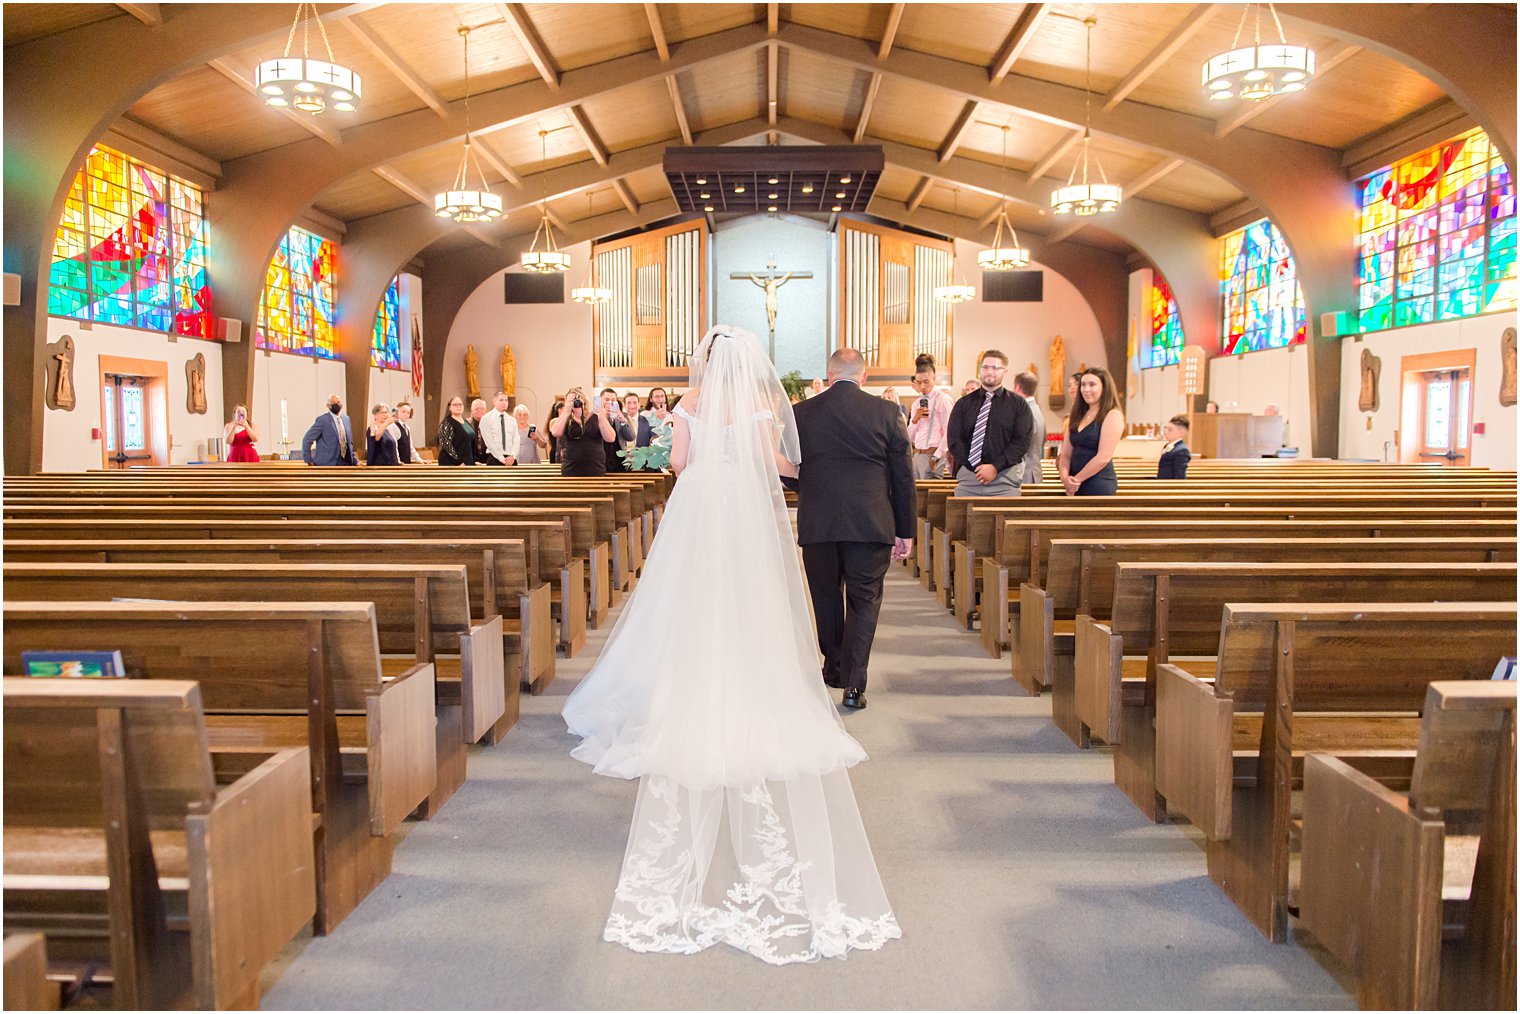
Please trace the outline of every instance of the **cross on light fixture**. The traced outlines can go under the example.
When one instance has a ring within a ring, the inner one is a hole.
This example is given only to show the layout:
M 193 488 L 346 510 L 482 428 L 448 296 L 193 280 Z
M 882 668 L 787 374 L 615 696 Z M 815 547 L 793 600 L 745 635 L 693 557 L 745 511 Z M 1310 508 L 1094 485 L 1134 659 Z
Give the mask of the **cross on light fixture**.
M 317 116 L 330 106 L 334 111 L 351 112 L 356 110 L 362 96 L 362 79 L 356 71 L 336 63 L 315 3 L 298 3 L 295 17 L 282 56 L 261 62 L 255 70 L 254 86 L 267 105 L 278 108 L 295 108 Z M 312 22 L 317 24 L 326 60 L 314 60 L 309 57 L 309 29 Z M 298 58 L 290 56 L 297 28 L 302 29 L 302 55 Z
M 491 191 L 473 151 L 471 136 L 469 58 L 468 40 L 471 28 L 463 25 L 458 31 L 464 43 L 465 123 L 464 148 L 453 186 L 449 189 L 435 195 L 435 214 L 441 218 L 448 218 L 460 224 L 497 220 L 503 213 L 503 199 Z M 472 165 L 479 187 L 470 187 L 469 180 Z

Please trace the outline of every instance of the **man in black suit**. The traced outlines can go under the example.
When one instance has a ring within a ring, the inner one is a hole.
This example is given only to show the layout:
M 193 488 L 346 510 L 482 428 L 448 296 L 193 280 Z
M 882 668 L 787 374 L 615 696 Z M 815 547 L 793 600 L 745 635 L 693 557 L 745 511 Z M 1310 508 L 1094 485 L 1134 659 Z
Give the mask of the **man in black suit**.
M 865 377 L 865 361 L 856 349 L 840 349 L 830 357 L 827 368 L 830 386 L 826 391 L 794 406 L 802 463 L 798 480 L 798 533 L 815 614 L 825 683 L 844 690 L 843 706 L 864 709 L 868 662 L 880 608 L 885 574 L 890 562 L 911 555 L 915 515 L 915 494 L 909 447 L 898 407 L 860 390 Z
M 1163 427 L 1163 436 L 1166 442 L 1163 446 L 1163 452 L 1158 462 L 1157 479 L 1185 479 L 1192 453 L 1184 443 L 1191 425 L 1186 415 L 1175 415 Z

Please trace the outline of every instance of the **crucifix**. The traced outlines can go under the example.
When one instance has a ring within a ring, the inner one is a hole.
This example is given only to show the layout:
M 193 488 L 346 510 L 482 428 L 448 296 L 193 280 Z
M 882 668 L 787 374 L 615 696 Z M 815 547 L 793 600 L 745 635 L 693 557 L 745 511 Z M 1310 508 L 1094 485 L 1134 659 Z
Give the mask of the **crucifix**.
M 751 272 L 735 272 L 730 275 L 731 280 L 748 280 L 765 291 L 765 305 L 769 331 L 769 352 L 771 360 L 775 362 L 776 348 L 775 344 L 777 307 L 777 290 L 791 279 L 812 279 L 812 272 L 789 272 L 778 275 L 776 262 L 768 259 L 765 273 Z

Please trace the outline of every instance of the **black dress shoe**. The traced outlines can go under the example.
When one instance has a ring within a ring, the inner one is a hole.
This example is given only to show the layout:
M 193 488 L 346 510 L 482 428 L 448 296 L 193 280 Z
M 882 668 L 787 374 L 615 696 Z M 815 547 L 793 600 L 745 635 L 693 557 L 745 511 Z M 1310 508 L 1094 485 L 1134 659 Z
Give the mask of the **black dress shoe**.
M 861 710 L 868 706 L 862 690 L 853 688 L 845 690 L 842 701 L 842 706 L 856 710 Z

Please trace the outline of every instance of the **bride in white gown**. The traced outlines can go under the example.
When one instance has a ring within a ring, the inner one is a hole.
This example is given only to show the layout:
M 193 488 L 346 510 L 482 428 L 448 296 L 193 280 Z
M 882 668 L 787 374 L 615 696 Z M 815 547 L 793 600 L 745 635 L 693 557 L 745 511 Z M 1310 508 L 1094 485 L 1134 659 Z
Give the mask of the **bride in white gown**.
M 605 938 L 638 951 L 693 953 L 724 942 L 776 965 L 846 955 L 850 949 L 875 949 L 901 934 L 876 870 L 846 769 L 867 757 L 844 727 L 823 684 L 795 544 L 777 473 L 794 474 L 801 457 L 791 408 L 770 362 L 751 332 L 722 324 L 709 331 L 692 357 L 689 392 L 676 407 L 672 464 L 679 475 L 638 585 L 613 628 L 594 668 L 567 699 L 563 717 L 582 742 L 572 753 L 604 775 L 641 779 L 633 822 Z

